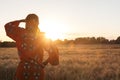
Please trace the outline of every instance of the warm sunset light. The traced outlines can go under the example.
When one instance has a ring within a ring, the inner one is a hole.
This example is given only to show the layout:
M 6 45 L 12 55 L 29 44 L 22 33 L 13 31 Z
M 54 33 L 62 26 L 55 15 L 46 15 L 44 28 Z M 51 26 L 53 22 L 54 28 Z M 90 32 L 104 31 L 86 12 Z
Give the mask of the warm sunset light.
M 66 27 L 68 27 L 64 24 L 62 24 L 53 20 L 54 21 L 50 20 L 52 21 L 48 20 L 43 20 L 45 21 L 41 21 L 40 28 L 42 32 L 43 30 L 46 34 L 46 37 L 51 39 L 54 40 L 58 39 L 62 39 L 66 38 L 63 36 L 66 36 L 62 33 L 65 33 L 67 31 Z
M 0 12 L 1 10 L 0 17 L 0 80 L 120 80 L 120 0 L 0 0 Z
M 46 31 L 46 37 L 52 39 L 53 40 L 60 39 L 64 39 L 64 36 L 63 38 L 62 34 L 52 32 L 48 33 L 50 32 L 47 33 Z
M 0 34 L 1 32 L 0 39 L 2 41 L 13 41 L 13 40 L 6 36 L 4 26 L 7 22 L 16 20 L 23 19 L 25 18 L 27 14 L 34 13 L 38 15 L 39 17 L 39 23 L 40 21 L 39 27 L 41 31 L 45 32 L 47 37 L 53 39 L 51 40 L 62 39 L 74 39 L 78 37 L 97 37 L 101 36 L 105 37 L 109 39 L 116 39 L 120 34 L 120 22 L 120 9 L 119 11 L 120 4 L 119 6 L 120 2 L 119 0 L 109 0 L 111 1 L 105 0 L 70 0 L 68 3 L 68 0 L 59 0 L 61 1 L 53 0 L 36 0 L 38 1 L 30 0 L 20 0 L 18 1 L 14 0 L 10 1 L 6 0 L 3 0 L 0 4 L 1 5 L 0 9 L 2 12 L 0 16 Z M 31 4 L 25 4 L 29 2 Z M 14 3 L 14 5 L 12 4 L 9 3 Z M 9 15 L 6 13 L 10 13 Z M 16 7 L 14 6 L 17 5 Z

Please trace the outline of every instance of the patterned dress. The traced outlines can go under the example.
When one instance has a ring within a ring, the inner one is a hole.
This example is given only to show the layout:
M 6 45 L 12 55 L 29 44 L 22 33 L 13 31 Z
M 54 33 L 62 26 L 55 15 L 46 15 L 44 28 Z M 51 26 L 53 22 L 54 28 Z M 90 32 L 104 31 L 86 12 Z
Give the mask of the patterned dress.
M 44 71 L 42 62 L 43 60 L 43 46 L 45 45 L 42 45 L 44 40 L 43 41 L 44 34 L 40 32 L 32 33 L 31 33 L 25 29 L 18 27 L 19 26 L 19 22 L 18 21 L 14 21 L 14 22 L 7 23 L 5 26 L 5 28 L 7 36 L 8 36 L 14 40 L 16 41 L 16 45 L 18 50 L 18 54 L 20 59 L 20 62 L 17 68 L 15 75 L 14 80 L 44 80 Z

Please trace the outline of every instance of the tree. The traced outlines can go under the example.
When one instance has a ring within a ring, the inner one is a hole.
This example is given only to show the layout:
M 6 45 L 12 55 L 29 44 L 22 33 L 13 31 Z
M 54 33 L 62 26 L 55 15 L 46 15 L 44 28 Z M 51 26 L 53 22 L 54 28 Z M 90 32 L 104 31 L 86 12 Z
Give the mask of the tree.
M 116 39 L 116 43 L 119 44 L 120 44 L 120 36 Z
M 109 43 L 109 40 L 103 37 L 98 37 L 97 40 L 98 43 Z

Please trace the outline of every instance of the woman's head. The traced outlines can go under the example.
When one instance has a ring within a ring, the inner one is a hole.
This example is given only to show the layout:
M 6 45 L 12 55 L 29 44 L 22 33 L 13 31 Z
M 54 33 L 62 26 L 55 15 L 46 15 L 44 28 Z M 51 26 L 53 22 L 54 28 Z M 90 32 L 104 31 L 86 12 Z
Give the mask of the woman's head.
M 37 15 L 35 14 L 28 14 L 25 20 L 26 22 L 26 29 L 31 30 L 29 31 L 36 30 L 38 27 L 39 23 L 39 19 Z

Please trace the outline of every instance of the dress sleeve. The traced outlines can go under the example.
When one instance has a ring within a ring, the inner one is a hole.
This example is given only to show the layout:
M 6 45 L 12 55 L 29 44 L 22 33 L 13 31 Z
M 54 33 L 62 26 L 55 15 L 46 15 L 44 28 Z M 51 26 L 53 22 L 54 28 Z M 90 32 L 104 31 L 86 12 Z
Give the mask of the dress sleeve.
M 6 24 L 5 24 L 4 28 L 5 26 L 6 35 L 10 37 L 11 38 L 16 41 L 18 36 L 18 33 L 20 28 L 18 27 L 19 25 L 19 21 L 12 21 L 14 22 L 10 22 Z
M 54 65 L 54 66 L 59 64 L 59 52 L 57 47 L 51 40 L 47 42 L 45 48 L 46 51 L 48 52 L 49 56 L 48 62 L 52 65 Z
M 45 36 L 45 33 L 40 32 L 40 36 L 38 40 L 38 42 L 40 45 L 40 47 L 41 45 L 43 49 L 47 52 L 49 56 L 47 60 L 44 62 L 46 63 L 44 64 L 49 63 L 54 66 L 59 64 L 59 52 L 57 47 L 51 39 L 47 39 Z
M 57 46 L 52 44 L 48 51 L 49 55 L 49 62 L 51 65 L 55 65 L 54 66 L 59 64 L 59 52 L 57 47 L 55 47 Z

